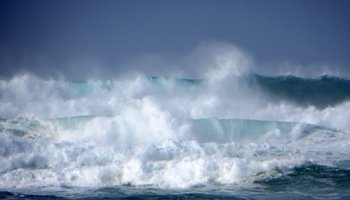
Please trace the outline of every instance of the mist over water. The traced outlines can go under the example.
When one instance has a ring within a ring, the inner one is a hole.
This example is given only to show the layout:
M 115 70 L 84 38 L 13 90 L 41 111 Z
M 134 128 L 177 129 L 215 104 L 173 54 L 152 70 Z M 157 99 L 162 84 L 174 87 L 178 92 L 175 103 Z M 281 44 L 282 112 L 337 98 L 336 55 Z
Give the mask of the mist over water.
M 331 178 L 337 177 L 337 169 L 347 174 L 350 169 L 350 101 L 350 80 L 338 77 L 303 77 L 268 75 L 259 75 L 256 70 L 256 65 L 248 54 L 233 46 L 227 45 L 214 45 L 206 49 L 202 47 L 194 51 L 188 58 L 187 64 L 194 64 L 190 71 L 185 68 L 159 73 L 135 72 L 112 79 L 91 79 L 80 81 L 72 81 L 63 79 L 43 79 L 29 73 L 17 75 L 8 80 L 0 80 L 0 171 L 0 189 L 8 191 L 25 191 L 37 188 L 63 188 L 67 187 L 96 188 L 129 186 L 165 189 L 219 188 L 262 185 L 296 176 L 300 173 L 310 173 L 311 181 L 313 171 L 309 172 L 307 167 L 330 174 Z M 334 192 L 345 191 L 344 196 L 349 195 L 349 188 L 333 186 Z M 335 183 L 339 179 L 330 179 Z M 299 190 L 291 185 L 291 189 Z

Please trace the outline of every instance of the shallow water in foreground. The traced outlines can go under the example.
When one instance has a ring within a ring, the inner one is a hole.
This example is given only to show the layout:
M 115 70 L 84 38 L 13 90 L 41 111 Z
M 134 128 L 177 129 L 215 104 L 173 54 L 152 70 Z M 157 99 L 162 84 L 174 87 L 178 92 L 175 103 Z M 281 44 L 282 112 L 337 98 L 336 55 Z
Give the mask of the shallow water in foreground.
M 66 187 L 46 188 L 31 188 L 0 192 L 0 199 L 350 199 L 350 170 L 346 170 L 310 164 L 301 167 L 295 168 L 290 174 L 267 178 L 255 181 L 253 184 L 239 185 L 212 185 L 198 186 L 187 189 L 162 189 L 144 186 L 133 186 L 129 185 L 111 187 L 97 188 Z

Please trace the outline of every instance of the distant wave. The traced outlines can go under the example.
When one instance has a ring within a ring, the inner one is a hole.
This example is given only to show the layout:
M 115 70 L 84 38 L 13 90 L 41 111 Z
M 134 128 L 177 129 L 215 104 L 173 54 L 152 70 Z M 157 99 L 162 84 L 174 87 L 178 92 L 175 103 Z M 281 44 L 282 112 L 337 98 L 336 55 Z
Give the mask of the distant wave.
M 255 74 L 252 74 L 247 77 L 241 77 L 240 81 L 244 82 L 245 81 L 250 84 L 251 89 L 260 89 L 272 96 L 274 100 L 279 101 L 285 100 L 304 106 L 315 106 L 318 108 L 323 109 L 329 106 L 334 106 L 340 103 L 350 100 L 350 80 L 331 76 L 324 76 L 317 78 L 302 78 L 294 76 L 278 76 L 272 77 Z M 156 84 L 161 84 L 166 82 L 173 81 L 177 84 L 184 86 L 197 86 L 205 84 L 206 80 L 202 79 L 181 79 L 183 78 L 174 79 L 163 77 L 150 77 L 150 81 Z
M 300 105 L 306 106 L 313 105 L 320 108 L 325 108 L 328 106 L 334 106 L 350 99 L 350 80 L 339 78 L 337 77 L 323 76 L 319 78 L 301 78 L 293 76 L 285 76 L 269 77 L 265 76 L 255 75 L 254 79 L 260 88 L 267 92 L 271 95 L 280 99 L 288 100 L 296 103 Z

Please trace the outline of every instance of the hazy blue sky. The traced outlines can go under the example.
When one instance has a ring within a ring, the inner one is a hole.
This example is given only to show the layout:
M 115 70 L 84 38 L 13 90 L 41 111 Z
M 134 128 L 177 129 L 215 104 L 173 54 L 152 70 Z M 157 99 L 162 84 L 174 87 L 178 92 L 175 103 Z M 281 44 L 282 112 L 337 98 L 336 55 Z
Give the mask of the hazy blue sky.
M 78 0 L 70 1 L 62 0 L 54 1 L 0 0 L 0 76 L 9 77 L 21 70 L 30 71 L 41 76 L 49 76 L 61 73 L 71 77 L 82 77 L 83 71 L 91 71 L 98 66 L 101 71 L 108 71 L 108 74 L 118 74 L 125 69 L 126 64 L 150 54 L 157 55 L 177 56 L 185 54 L 202 42 L 210 40 L 218 40 L 234 44 L 246 50 L 254 57 L 256 62 L 266 66 L 270 63 L 292 62 L 307 66 L 316 63 L 326 63 L 346 71 L 350 61 L 350 1 L 290 0 L 258 0 L 254 1 L 214 0 L 119 0 L 112 1 L 104 0 L 100 1 Z

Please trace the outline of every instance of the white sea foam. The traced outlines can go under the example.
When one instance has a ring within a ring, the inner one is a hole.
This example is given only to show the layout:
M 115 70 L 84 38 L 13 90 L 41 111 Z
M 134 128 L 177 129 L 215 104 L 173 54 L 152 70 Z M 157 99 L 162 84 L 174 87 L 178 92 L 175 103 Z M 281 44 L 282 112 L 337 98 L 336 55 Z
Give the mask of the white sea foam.
M 0 188 L 17 188 L 49 186 L 72 186 L 95 187 L 125 184 L 140 185 L 149 185 L 168 188 L 181 188 L 199 185 L 216 184 L 239 184 L 252 182 L 257 179 L 287 172 L 296 166 L 312 160 L 321 164 L 332 165 L 335 159 L 344 159 L 350 153 L 349 144 L 349 136 L 344 133 L 318 129 L 305 136 L 296 138 L 275 134 L 263 133 L 259 136 L 249 138 L 245 140 L 240 138 L 226 138 L 226 142 L 202 141 L 193 134 L 190 138 L 191 130 L 185 129 L 182 135 L 175 127 L 162 129 L 151 125 L 141 131 L 137 125 L 139 118 L 135 118 L 134 126 L 130 126 L 126 132 L 120 128 L 120 117 L 108 117 L 104 116 L 84 119 L 80 119 L 80 124 L 74 119 L 39 121 L 26 133 L 20 134 L 9 130 L 20 129 L 20 125 L 12 121 L 3 122 L 2 126 L 6 127 L 0 136 L 1 174 Z M 44 135 L 34 135 L 29 132 L 40 132 L 44 129 Z

